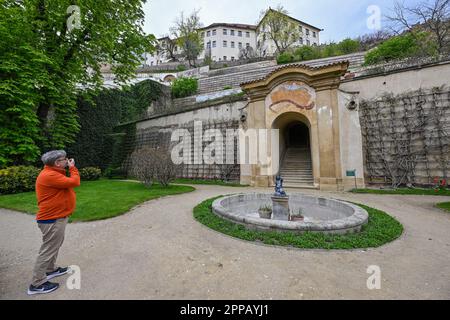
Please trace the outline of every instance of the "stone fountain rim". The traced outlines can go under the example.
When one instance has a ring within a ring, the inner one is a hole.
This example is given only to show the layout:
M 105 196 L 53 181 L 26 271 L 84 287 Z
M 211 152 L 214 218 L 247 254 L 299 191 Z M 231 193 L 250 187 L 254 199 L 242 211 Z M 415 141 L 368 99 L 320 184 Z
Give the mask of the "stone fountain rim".
M 212 204 L 212 211 L 217 215 L 232 221 L 249 226 L 252 226 L 261 229 L 277 229 L 287 231 L 319 231 L 324 232 L 360 230 L 361 226 L 367 223 L 369 215 L 365 209 L 351 203 L 339 199 L 323 197 L 298 193 L 290 193 L 289 196 L 298 195 L 305 197 L 325 199 L 325 200 L 337 202 L 352 208 L 354 213 L 350 216 L 345 218 L 321 222 L 301 221 L 287 221 L 263 219 L 261 218 L 245 217 L 235 213 L 225 208 L 221 203 L 226 199 L 242 196 L 263 195 L 270 197 L 274 195 L 270 193 L 238 193 L 240 194 L 227 195 L 214 200 Z

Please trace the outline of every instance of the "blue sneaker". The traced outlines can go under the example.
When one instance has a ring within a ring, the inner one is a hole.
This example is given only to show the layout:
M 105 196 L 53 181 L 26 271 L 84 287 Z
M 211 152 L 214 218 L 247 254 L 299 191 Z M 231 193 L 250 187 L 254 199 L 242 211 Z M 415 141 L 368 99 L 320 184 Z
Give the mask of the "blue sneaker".
M 59 267 L 59 268 L 51 272 L 46 273 L 47 279 L 48 280 L 49 280 L 56 277 L 66 274 L 68 271 L 68 267 Z
M 57 283 L 52 283 L 48 281 L 43 284 L 39 286 L 35 286 L 31 285 L 30 286 L 27 291 L 28 295 L 41 294 L 49 293 L 59 288 L 59 284 Z

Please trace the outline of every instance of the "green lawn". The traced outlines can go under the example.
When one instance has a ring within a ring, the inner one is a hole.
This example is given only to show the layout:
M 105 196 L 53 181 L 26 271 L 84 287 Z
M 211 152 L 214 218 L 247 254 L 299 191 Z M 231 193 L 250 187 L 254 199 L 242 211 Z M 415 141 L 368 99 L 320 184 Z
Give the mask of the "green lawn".
M 70 217 L 70 221 L 89 221 L 106 219 L 120 215 L 127 212 L 136 205 L 146 201 L 164 196 L 184 193 L 194 191 L 195 187 L 172 185 L 166 188 L 159 185 L 154 185 L 150 190 L 142 184 L 134 182 L 128 182 L 109 180 L 99 180 L 82 182 L 80 187 L 75 189 L 77 196 L 77 205 L 74 214 Z M 32 214 L 37 212 L 37 204 L 36 197 L 34 192 L 28 192 L 17 194 L 0 196 L 0 207 L 11 209 Z
M 397 189 L 355 189 L 351 190 L 351 192 L 356 193 L 363 193 L 382 194 L 386 194 L 407 195 L 429 195 L 446 196 L 450 196 L 450 189 L 442 190 L 427 189 L 415 188 L 412 189 L 408 188 L 401 188 Z
M 212 211 L 212 202 L 219 197 L 204 201 L 194 208 L 194 218 L 203 224 L 212 229 L 230 236 L 249 241 L 256 242 L 262 242 L 269 245 L 290 246 L 308 249 L 345 249 L 368 248 L 378 247 L 394 240 L 401 236 L 404 227 L 395 219 L 382 211 L 362 205 L 356 204 L 368 211 L 369 217 L 369 223 L 365 225 L 360 233 L 341 235 L 328 235 L 320 233 L 306 232 L 302 234 L 291 232 L 261 231 L 248 230 L 243 226 L 229 221 L 215 215 Z
M 443 203 L 438 203 L 437 206 L 439 208 L 446 210 L 450 212 L 450 202 L 445 202 Z

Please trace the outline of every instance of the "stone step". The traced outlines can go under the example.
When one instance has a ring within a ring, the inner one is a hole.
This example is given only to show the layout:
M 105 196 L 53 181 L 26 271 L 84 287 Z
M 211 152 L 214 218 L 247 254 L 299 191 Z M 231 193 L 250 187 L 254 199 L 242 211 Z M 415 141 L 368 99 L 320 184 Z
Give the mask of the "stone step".
M 303 162 L 287 161 L 286 161 L 282 163 L 285 166 L 289 165 L 292 166 L 310 166 L 313 164 L 310 162 L 305 161 Z
M 297 158 L 287 159 L 286 158 L 281 162 L 286 163 L 311 163 L 313 162 L 309 159 L 299 159 Z
M 313 184 L 314 180 L 312 179 L 299 179 L 295 180 L 283 179 L 283 184 L 285 183 L 304 184 Z
M 313 179 L 313 176 L 311 175 L 281 175 L 281 177 L 285 180 L 309 180 Z
M 305 161 L 285 161 L 281 163 L 285 166 L 289 165 L 292 166 L 311 166 L 312 164 L 311 162 Z
M 199 79 L 199 94 L 218 91 L 222 91 L 224 87 L 229 85 L 236 87 L 237 84 L 262 78 L 266 76 L 273 71 L 281 67 L 277 65 L 273 66 L 269 65 L 264 67 L 260 67 L 254 66 L 254 68 L 250 68 L 244 67 L 240 72 L 238 67 L 233 73 L 223 74 L 206 78 Z M 351 67 L 356 67 L 361 65 L 364 60 L 365 52 L 329 58 L 313 60 L 302 62 L 302 64 L 313 66 L 327 65 L 328 64 L 346 60 L 350 61 Z
M 312 170 L 306 170 L 302 171 L 296 170 L 286 170 L 282 169 L 279 171 L 283 176 L 283 174 L 289 176 L 294 176 L 301 175 L 312 176 Z
M 281 169 L 280 173 L 283 178 L 286 177 L 304 177 L 302 176 L 308 177 L 312 177 L 312 173 L 311 171 L 307 172 L 296 172 L 282 171 Z
M 290 177 L 287 176 L 283 177 L 283 180 L 287 182 L 300 181 L 313 181 L 313 177 Z
M 283 187 L 288 188 L 293 188 L 310 189 L 319 189 L 316 187 L 312 184 L 305 184 L 289 183 L 285 183 L 284 182 Z

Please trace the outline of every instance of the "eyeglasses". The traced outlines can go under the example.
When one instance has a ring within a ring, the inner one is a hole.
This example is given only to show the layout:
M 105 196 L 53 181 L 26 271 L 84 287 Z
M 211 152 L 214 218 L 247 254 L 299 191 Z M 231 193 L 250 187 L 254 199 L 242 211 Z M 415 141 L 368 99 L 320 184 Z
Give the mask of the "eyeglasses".
M 61 158 L 63 159 L 58 159 L 55 161 L 66 161 L 69 159 L 65 158 Z

